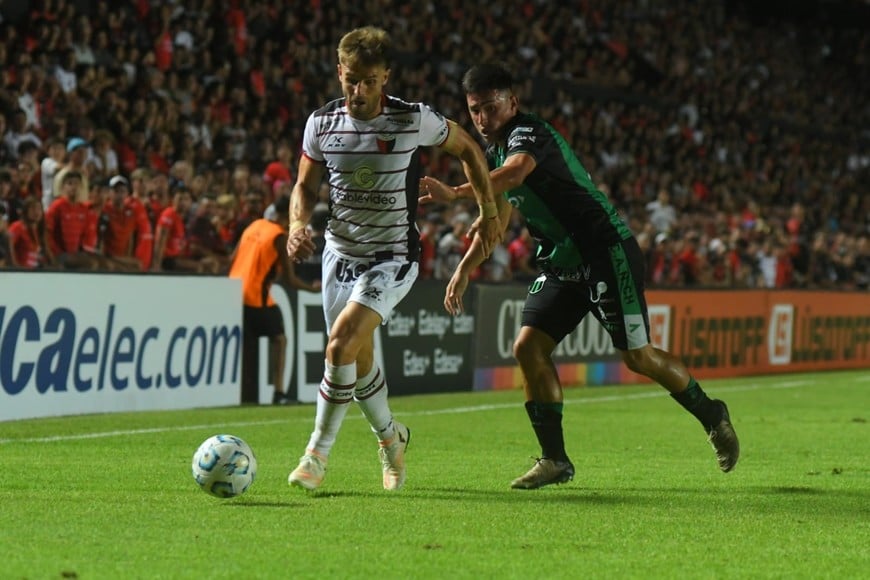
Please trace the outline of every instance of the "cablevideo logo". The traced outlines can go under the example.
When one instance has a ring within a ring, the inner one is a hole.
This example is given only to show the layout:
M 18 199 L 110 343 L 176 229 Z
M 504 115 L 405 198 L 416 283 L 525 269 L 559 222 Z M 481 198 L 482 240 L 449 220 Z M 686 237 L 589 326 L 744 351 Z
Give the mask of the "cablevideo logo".
M 65 306 L 39 312 L 31 306 L 0 307 L 0 395 L 16 396 L 34 390 L 41 394 L 66 391 L 84 393 L 107 390 L 149 389 L 210 386 L 238 383 L 240 373 L 241 325 L 201 325 L 165 324 L 161 326 L 125 323 L 123 312 L 114 304 L 108 304 L 97 324 L 92 311 L 86 317 Z

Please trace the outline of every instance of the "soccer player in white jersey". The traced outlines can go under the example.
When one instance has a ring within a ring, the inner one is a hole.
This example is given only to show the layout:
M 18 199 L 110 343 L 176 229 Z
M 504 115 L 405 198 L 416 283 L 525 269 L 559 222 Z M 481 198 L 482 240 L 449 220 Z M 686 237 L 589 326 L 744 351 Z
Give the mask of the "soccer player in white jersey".
M 390 37 L 383 29 L 366 26 L 347 33 L 338 44 L 338 76 L 344 95 L 311 114 L 306 123 L 296 182 L 291 195 L 290 233 L 287 244 L 288 255 L 297 262 L 308 258 L 315 248 L 307 229 L 323 177 L 329 180 L 330 214 L 323 257 L 323 289 L 324 311 L 329 336 L 325 354 L 325 370 L 319 393 L 314 428 L 298 467 L 289 474 L 289 484 L 314 491 L 322 483 L 330 452 L 351 401 L 357 401 L 377 437 L 385 490 L 399 490 L 405 482 L 404 452 L 411 435 L 407 427 L 392 418 L 384 375 L 375 363 L 374 332 L 409 291 L 418 274 L 419 234 L 415 222 L 419 183 L 418 148 L 436 146 L 460 159 L 480 207 L 478 234 L 488 254 L 502 236 L 485 157 L 474 140 L 464 129 L 421 103 L 410 103 L 383 93 L 389 77 Z

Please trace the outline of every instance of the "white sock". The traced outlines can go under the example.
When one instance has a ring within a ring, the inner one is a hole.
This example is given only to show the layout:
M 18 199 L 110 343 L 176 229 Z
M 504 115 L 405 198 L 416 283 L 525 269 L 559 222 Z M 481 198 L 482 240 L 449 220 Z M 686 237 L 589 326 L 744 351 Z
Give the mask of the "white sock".
M 315 427 L 311 435 L 307 448 L 312 449 L 324 456 L 328 456 L 335 441 L 339 430 L 352 400 L 356 381 L 356 363 L 335 366 L 326 362 L 324 377 L 320 385 L 319 396 L 317 400 Z
M 356 386 L 354 390 L 354 399 L 359 405 L 363 413 L 369 422 L 372 430 L 381 442 L 392 439 L 395 433 L 393 426 L 392 414 L 388 402 L 388 390 L 385 379 L 376 363 L 368 374 L 356 381 Z

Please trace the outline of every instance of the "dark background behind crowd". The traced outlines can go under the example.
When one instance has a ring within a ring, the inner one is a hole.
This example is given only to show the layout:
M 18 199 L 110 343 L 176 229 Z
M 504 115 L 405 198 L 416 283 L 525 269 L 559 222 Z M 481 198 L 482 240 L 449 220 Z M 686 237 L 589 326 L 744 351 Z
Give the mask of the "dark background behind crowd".
M 390 94 L 425 102 L 471 129 L 460 87 L 460 76 L 470 64 L 492 58 L 503 60 L 517 73 L 521 106 L 549 120 L 573 145 L 581 160 L 637 236 L 648 258 L 647 281 L 652 288 L 694 286 L 867 289 L 870 281 L 870 34 L 870 4 L 856 0 L 785 2 L 621 0 L 487 2 L 374 0 L 315 0 L 295 2 L 250 0 L 120 1 L 21 0 L 0 4 L 0 265 L 7 268 L 69 268 L 116 271 L 186 271 L 222 273 L 241 231 L 280 195 L 290 194 L 306 115 L 339 94 L 334 51 L 340 36 L 354 27 L 373 23 L 389 30 L 399 51 L 388 86 Z M 422 275 L 444 279 L 469 245 L 463 235 L 476 214 L 474 206 L 420 206 L 417 218 L 424 243 Z M 533 277 L 534 243 L 517 218 L 504 244 L 480 270 L 479 280 L 500 281 Z M 455 185 L 463 181 L 455 161 L 432 150 L 423 158 L 425 172 Z M 62 172 L 81 174 L 81 187 L 64 189 Z

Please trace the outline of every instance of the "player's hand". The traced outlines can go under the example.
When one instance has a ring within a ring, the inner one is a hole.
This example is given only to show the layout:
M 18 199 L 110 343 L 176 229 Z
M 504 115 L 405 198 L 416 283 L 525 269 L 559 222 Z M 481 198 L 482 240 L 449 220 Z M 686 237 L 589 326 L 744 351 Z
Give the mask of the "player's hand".
M 436 202 L 449 203 L 453 201 L 457 198 L 456 194 L 453 188 L 438 180 L 428 176 L 423 176 L 419 182 L 419 196 L 418 201 L 421 203 L 429 203 Z
M 292 231 L 288 234 L 286 250 L 289 258 L 297 263 L 304 261 L 313 255 L 316 250 L 316 247 L 307 228 L 301 227 Z
M 468 285 L 469 280 L 467 275 L 457 269 L 452 276 L 446 288 L 444 303 L 445 308 L 450 314 L 455 316 L 464 312 L 463 295 Z
M 483 216 L 478 216 L 469 228 L 466 236 L 471 239 L 478 234 L 483 245 L 484 256 L 489 257 L 494 249 L 501 241 L 504 232 L 499 217 L 484 218 Z

